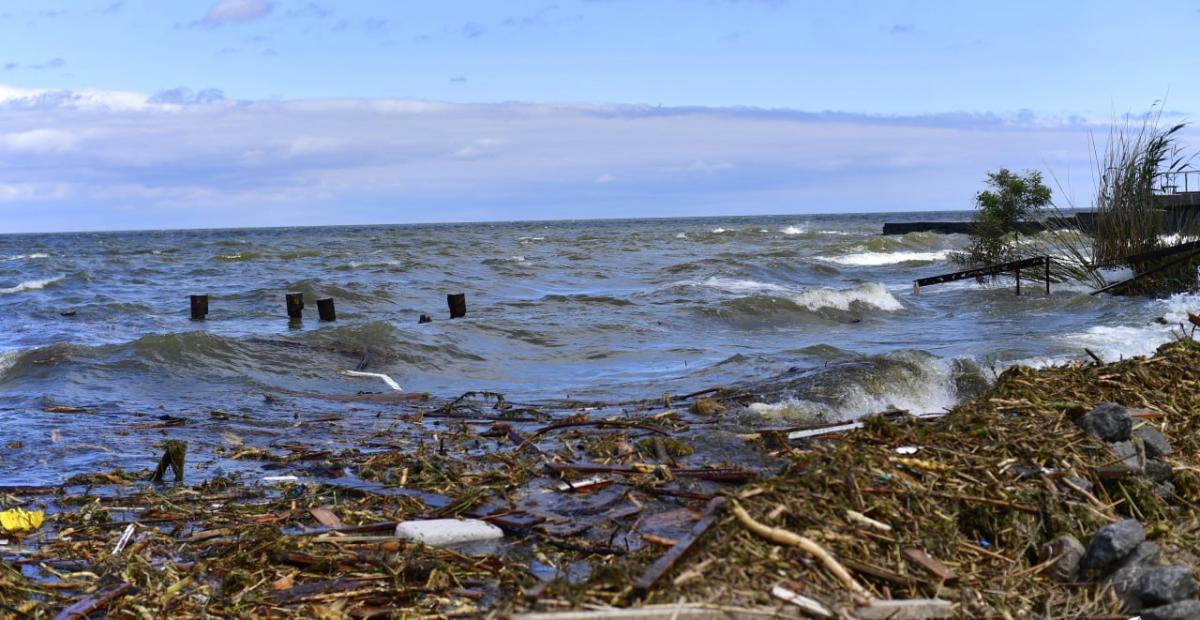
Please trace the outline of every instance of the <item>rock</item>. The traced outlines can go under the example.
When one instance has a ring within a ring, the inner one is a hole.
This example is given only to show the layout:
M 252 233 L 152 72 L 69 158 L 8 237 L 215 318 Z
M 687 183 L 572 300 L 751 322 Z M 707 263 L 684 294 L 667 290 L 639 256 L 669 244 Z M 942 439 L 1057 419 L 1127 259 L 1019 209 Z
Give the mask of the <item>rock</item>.
M 1130 437 L 1132 426 L 1132 419 L 1127 409 L 1117 403 L 1103 403 L 1080 418 L 1078 422 L 1082 429 L 1106 442 L 1114 442 L 1127 441 Z
M 1136 594 L 1139 581 L 1145 572 L 1158 557 L 1159 548 L 1157 544 L 1152 541 L 1143 541 L 1119 565 L 1116 571 L 1104 580 L 1104 584 L 1112 589 L 1131 611 L 1138 609 L 1142 606 L 1140 597 Z
M 1120 461 L 1114 464 L 1135 472 L 1141 473 L 1143 470 L 1143 465 L 1142 458 L 1137 449 L 1136 445 L 1130 441 L 1121 441 L 1108 444 L 1107 446 L 1115 461 Z
M 503 537 L 503 530 L 485 521 L 473 519 L 434 519 L 406 521 L 398 524 L 395 531 L 396 538 L 433 546 L 443 546 L 455 544 L 499 539 Z
M 1137 581 L 1134 594 L 1140 601 L 1143 608 L 1165 605 L 1181 601 L 1195 595 L 1197 588 L 1192 569 L 1187 566 L 1157 566 L 1145 568 Z
M 1068 533 L 1057 537 L 1042 547 L 1040 551 L 1040 562 L 1045 562 L 1055 557 L 1059 557 L 1045 572 L 1056 580 L 1062 582 L 1073 582 L 1078 572 L 1079 564 L 1085 550 L 1082 544 L 1073 536 Z
M 1193 620 L 1200 617 L 1200 601 L 1192 599 L 1188 599 L 1167 605 L 1156 607 L 1142 611 L 1140 615 L 1142 620 Z
M 1152 493 L 1159 497 L 1168 498 L 1176 492 L 1176 488 L 1174 484 L 1170 482 L 1163 482 L 1152 487 Z
M 694 402 L 690 409 L 694 413 L 700 415 L 715 415 L 723 412 L 726 408 L 721 404 L 713 399 L 705 398 L 700 398 Z
M 1147 424 L 1144 424 L 1133 431 L 1133 435 L 1141 439 L 1145 447 L 1145 451 L 1148 458 L 1156 458 L 1171 455 L 1173 450 L 1167 438 L 1157 429 Z
M 1105 573 L 1128 556 L 1145 540 L 1145 532 L 1139 521 L 1127 519 L 1102 528 L 1092 537 L 1080 562 L 1080 571 L 1098 570 Z
M 1168 464 L 1162 461 L 1156 460 L 1147 460 L 1143 468 L 1144 475 L 1153 482 L 1164 482 L 1171 479 L 1173 472 L 1173 468 Z

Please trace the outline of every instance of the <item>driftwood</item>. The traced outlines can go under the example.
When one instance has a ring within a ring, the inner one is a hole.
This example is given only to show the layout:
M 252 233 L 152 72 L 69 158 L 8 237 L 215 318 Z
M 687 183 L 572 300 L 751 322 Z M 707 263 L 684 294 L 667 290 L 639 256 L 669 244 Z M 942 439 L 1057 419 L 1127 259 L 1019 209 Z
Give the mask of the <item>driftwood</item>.
M 634 590 L 637 595 L 644 596 L 664 574 L 670 571 L 674 565 L 715 522 L 719 509 L 725 505 L 726 500 L 720 496 L 709 501 L 705 509 L 703 517 L 694 526 L 689 534 L 675 542 L 671 549 L 652 564 L 643 574 L 634 585 Z
M 69 620 L 84 619 L 90 614 L 109 605 L 113 600 L 126 594 L 135 589 L 130 584 L 124 582 L 118 586 L 102 593 L 81 600 L 63 610 L 55 616 L 53 620 Z
M 851 593 L 861 600 L 868 601 L 872 599 L 871 594 L 861 585 L 854 578 L 843 565 L 838 562 L 834 557 L 819 544 L 810 539 L 781 528 L 770 527 L 755 520 L 739 505 L 735 503 L 730 508 L 740 523 L 751 532 L 760 537 L 775 543 L 799 547 L 822 563 Z

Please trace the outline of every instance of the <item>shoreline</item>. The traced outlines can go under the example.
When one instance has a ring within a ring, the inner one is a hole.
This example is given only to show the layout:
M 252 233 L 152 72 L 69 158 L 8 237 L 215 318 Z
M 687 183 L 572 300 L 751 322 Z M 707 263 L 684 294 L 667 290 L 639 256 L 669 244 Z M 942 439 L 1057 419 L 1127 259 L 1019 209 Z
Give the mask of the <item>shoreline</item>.
M 1200 475 L 1196 473 L 1200 400 L 1184 386 L 1199 385 L 1200 345 L 1189 339 L 1165 345 L 1152 357 L 1109 363 L 1009 369 L 981 396 L 932 421 L 899 414 L 866 417 L 860 430 L 789 439 L 790 427 L 748 432 L 744 410 L 754 395 L 738 389 L 588 408 L 519 406 L 485 393 L 445 402 L 396 404 L 385 424 L 356 433 L 346 427 L 384 413 L 367 408 L 344 420 L 303 419 L 308 446 L 291 437 L 265 448 L 227 445 L 225 457 L 250 462 L 278 476 L 269 481 L 233 473 L 194 484 L 197 470 L 187 465 L 183 485 L 148 485 L 147 472 L 106 472 L 47 487 L 0 487 L 0 509 L 47 510 L 46 523 L 22 538 L 1 533 L 0 617 L 52 612 L 125 588 L 103 603 L 111 613 L 141 607 L 182 616 L 214 613 L 242 617 L 330 611 L 361 617 L 396 615 L 466 616 L 685 602 L 796 615 L 799 608 L 779 598 L 787 592 L 851 614 L 869 599 L 940 599 L 958 616 L 1116 614 L 1124 603 L 1105 591 L 1105 578 L 1074 575 L 1065 583 L 1048 577 L 1056 566 L 1037 551 L 1064 534 L 1086 543 L 1098 529 L 1130 516 L 1143 523 L 1164 562 L 1188 563 L 1200 550 L 1185 534 L 1199 521 Z M 1143 409 L 1134 420 L 1161 430 L 1174 449 L 1165 475 L 1114 469 L 1112 448 L 1082 432 L 1074 420 L 1105 400 Z M 480 518 L 504 530 L 500 540 L 447 550 L 405 543 L 392 532 L 398 522 L 446 517 Z M 857 594 L 825 565 L 796 548 L 768 542 L 752 532 L 737 510 L 756 523 L 804 537 L 826 550 L 864 590 Z M 127 546 L 112 554 L 129 527 Z

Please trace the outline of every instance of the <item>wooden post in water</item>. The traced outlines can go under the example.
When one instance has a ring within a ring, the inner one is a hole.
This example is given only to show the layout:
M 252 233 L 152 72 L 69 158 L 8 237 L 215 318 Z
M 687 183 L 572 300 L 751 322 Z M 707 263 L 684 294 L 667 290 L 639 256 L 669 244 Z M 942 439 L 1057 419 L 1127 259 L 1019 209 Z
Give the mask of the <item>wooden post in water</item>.
M 1046 294 L 1049 295 L 1050 293 L 1051 263 L 1051 259 L 1052 260 L 1050 256 L 1046 256 L 1045 261 L 1045 286 Z
M 208 312 L 208 295 L 190 295 L 190 314 L 192 320 L 204 320 Z
M 336 321 L 336 315 L 334 301 L 333 297 L 327 297 L 325 298 L 319 298 L 317 301 L 318 312 L 321 321 Z
M 466 307 L 465 294 L 463 293 L 447 294 L 447 300 L 450 312 L 450 319 L 465 317 L 466 315 Z
M 1016 284 L 1016 295 L 1020 297 L 1021 272 L 1019 268 L 1015 270 Z
M 301 319 L 304 305 L 303 297 L 303 293 L 299 292 L 294 292 L 285 294 L 287 313 L 289 319 Z
M 419 324 L 431 323 L 432 319 L 429 315 L 425 314 L 421 314 L 419 318 Z

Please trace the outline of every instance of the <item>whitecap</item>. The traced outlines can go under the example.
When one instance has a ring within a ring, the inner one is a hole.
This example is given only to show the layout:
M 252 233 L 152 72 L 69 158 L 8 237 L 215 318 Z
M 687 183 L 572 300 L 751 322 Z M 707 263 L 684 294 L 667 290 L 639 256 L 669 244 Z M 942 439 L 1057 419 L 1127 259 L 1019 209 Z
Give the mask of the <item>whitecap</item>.
M 719 234 L 727 232 L 727 229 L 719 227 L 714 229 L 711 232 L 714 234 Z
M 785 235 L 797 235 L 806 233 L 807 231 L 806 227 L 800 226 L 799 227 L 792 225 L 790 225 L 780 231 Z
M 751 279 L 741 279 L 712 276 L 702 281 L 687 281 L 679 284 L 690 286 L 698 286 L 715 289 L 730 293 L 748 295 L 770 293 L 788 293 L 792 290 L 781 285 L 756 281 Z
M 0 288 L 0 294 L 9 294 L 32 290 L 39 290 L 52 283 L 62 280 L 65 276 L 59 276 L 51 278 L 38 280 L 33 280 L 22 282 L 13 287 L 5 288 Z
M 686 233 L 682 232 L 675 234 L 675 238 L 680 239 L 686 239 L 688 238 Z
M 22 260 L 27 260 L 49 258 L 51 255 L 47 253 L 37 252 L 28 254 L 8 256 L 5 260 L 11 261 Z
M 849 310 L 852 304 L 859 303 L 872 306 L 884 311 L 896 311 L 903 310 L 904 306 L 883 284 L 875 283 L 866 283 L 857 287 L 846 289 L 820 288 L 808 289 L 791 297 L 792 301 L 813 310 L 828 308 L 840 310 Z
M 911 252 L 907 251 L 891 252 L 865 252 L 838 256 L 818 257 L 818 260 L 851 266 L 878 266 L 914 262 L 930 262 L 947 260 L 950 255 L 949 249 L 935 252 Z
M 904 362 L 903 369 L 886 375 L 891 379 L 881 384 L 868 385 L 860 382 L 841 384 L 828 402 L 792 397 L 773 403 L 755 402 L 746 408 L 751 412 L 768 418 L 797 420 L 821 420 L 852 421 L 864 416 L 893 409 L 904 410 L 915 414 L 938 413 L 952 408 L 959 400 L 951 363 L 936 357 L 913 352 L 903 351 L 888 355 Z

